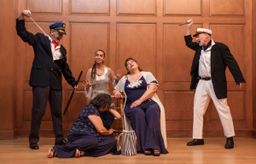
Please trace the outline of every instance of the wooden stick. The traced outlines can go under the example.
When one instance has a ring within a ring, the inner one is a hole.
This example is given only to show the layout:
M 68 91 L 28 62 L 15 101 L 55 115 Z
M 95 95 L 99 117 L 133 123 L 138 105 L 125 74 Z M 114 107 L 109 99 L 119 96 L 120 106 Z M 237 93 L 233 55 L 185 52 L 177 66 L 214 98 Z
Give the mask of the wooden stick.
M 65 115 L 68 109 L 70 103 L 74 94 L 75 90 L 75 88 L 74 88 L 70 97 L 67 104 L 63 114 Z M 80 73 L 76 82 L 77 85 L 79 81 L 83 72 L 84 71 L 80 71 Z

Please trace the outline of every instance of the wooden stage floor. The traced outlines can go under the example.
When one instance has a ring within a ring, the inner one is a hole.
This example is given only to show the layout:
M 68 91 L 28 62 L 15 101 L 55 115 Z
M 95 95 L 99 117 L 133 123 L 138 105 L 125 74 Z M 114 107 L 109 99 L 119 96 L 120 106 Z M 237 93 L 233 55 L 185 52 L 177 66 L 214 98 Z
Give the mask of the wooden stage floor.
M 41 138 L 39 150 L 30 150 L 28 147 L 27 138 L 19 138 L 11 140 L 0 140 L 0 163 L 3 164 L 72 164 L 256 164 L 256 138 L 235 138 L 235 148 L 228 150 L 224 149 L 225 138 L 206 138 L 204 146 L 187 147 L 186 143 L 190 138 L 168 138 L 168 146 L 169 154 L 157 157 L 151 156 L 147 156 L 140 154 L 130 157 L 119 155 L 108 155 L 100 157 L 87 157 L 64 159 L 52 158 L 54 159 L 48 159 L 46 156 L 48 150 L 54 140 L 53 138 Z

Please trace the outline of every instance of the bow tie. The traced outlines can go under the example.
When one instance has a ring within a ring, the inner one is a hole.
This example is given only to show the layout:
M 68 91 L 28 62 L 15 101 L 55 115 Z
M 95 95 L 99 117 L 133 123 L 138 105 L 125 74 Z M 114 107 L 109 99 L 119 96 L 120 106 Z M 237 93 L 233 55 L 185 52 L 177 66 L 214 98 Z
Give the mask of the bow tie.
M 54 40 L 51 41 L 51 42 L 54 46 L 55 49 L 59 44 L 60 43 Z

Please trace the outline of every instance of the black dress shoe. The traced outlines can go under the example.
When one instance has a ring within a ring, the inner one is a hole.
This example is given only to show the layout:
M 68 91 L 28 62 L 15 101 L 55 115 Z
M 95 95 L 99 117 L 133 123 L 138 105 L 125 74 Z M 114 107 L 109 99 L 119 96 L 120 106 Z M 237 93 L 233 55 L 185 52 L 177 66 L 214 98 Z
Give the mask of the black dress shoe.
M 224 147 L 227 149 L 231 149 L 234 148 L 234 142 L 233 137 L 228 137 L 227 139 L 226 137 L 226 142 Z
M 204 139 L 194 139 L 190 141 L 187 143 L 187 146 L 191 146 L 200 145 L 204 145 Z
M 37 144 L 30 144 L 30 146 L 29 147 L 34 150 L 38 150 L 39 149 L 39 145 Z
M 61 138 L 63 139 L 56 139 L 55 141 L 55 145 L 63 145 L 69 142 L 68 141 L 66 138 Z

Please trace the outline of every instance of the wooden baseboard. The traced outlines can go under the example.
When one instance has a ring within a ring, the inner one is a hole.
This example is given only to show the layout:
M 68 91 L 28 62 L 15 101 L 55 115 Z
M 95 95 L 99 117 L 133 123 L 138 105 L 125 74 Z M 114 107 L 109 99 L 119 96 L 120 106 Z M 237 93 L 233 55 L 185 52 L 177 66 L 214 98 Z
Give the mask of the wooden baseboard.
M 1 140 L 6 139 L 13 139 L 14 137 L 14 130 L 0 130 L 0 138 Z
M 192 137 L 192 130 L 171 130 L 167 131 L 167 137 L 172 137 L 170 138 L 177 137 Z M 251 130 L 235 130 L 236 137 L 252 137 L 252 133 L 255 138 L 256 138 L 256 130 L 254 130 L 254 132 Z M 204 131 L 203 134 L 204 137 L 224 137 L 223 131 L 221 130 L 217 131 Z
M 252 135 L 255 139 L 256 138 L 256 129 L 252 131 Z
M 30 130 L 16 130 L 15 133 L 15 137 L 29 137 L 29 134 Z M 40 133 L 40 137 L 54 137 L 54 132 L 51 130 L 42 130 L 41 128 Z M 67 131 L 64 131 L 64 135 L 67 134 Z
M 186 137 L 190 138 L 192 135 L 192 130 L 168 130 L 167 133 L 167 137 L 173 138 L 180 137 Z M 16 130 L 14 135 L 13 132 L 8 132 L 10 133 L 5 132 L 5 134 L 2 134 L 0 130 L 0 138 L 1 140 L 2 136 L 5 136 L 5 138 L 12 137 L 28 137 L 29 133 L 29 131 L 27 130 Z M 252 136 L 256 138 L 256 129 L 254 130 L 237 130 L 235 131 L 236 135 L 236 137 L 252 137 Z M 204 137 L 224 137 L 223 131 L 219 130 L 221 131 L 204 131 Z M 40 133 L 40 137 L 54 137 L 54 134 L 52 130 L 41 130 Z M 68 134 L 67 130 L 64 130 L 64 135 Z

